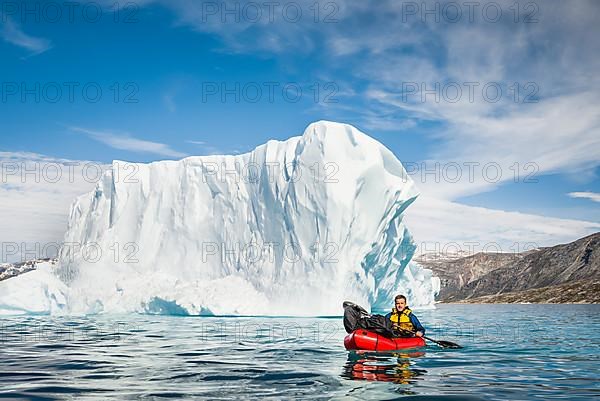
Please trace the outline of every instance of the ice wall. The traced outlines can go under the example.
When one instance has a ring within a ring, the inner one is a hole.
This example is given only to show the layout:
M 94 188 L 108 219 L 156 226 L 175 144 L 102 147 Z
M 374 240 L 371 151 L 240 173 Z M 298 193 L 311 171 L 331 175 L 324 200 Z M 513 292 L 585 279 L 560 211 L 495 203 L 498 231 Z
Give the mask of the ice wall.
M 410 262 L 415 249 L 413 241 L 402 221 L 405 210 L 417 197 L 415 186 L 398 159 L 380 143 L 349 125 L 322 121 L 308 125 L 303 135 L 283 141 L 271 141 L 244 155 L 188 157 L 182 160 L 135 164 L 115 161 L 94 192 L 81 197 L 73 204 L 59 266 L 59 276 L 69 286 L 66 310 L 77 313 L 120 312 L 265 315 L 340 315 L 342 301 L 348 299 L 368 307 L 388 309 L 395 293 L 408 294 L 411 306 L 432 305 L 438 284 L 429 272 Z

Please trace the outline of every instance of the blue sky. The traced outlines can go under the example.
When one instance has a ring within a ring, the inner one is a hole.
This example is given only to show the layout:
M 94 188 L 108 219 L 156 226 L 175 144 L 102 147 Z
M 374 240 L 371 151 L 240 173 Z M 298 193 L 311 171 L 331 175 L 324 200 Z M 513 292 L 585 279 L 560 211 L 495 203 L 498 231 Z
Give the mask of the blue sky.
M 488 183 L 477 169 L 473 183 L 464 179 L 450 184 L 414 178 L 425 197 L 458 204 L 582 222 L 580 229 L 545 237 L 549 243 L 596 230 L 600 219 L 600 111 L 598 107 L 600 58 L 599 3 L 584 0 L 574 4 L 552 1 L 518 3 L 519 13 L 515 14 L 514 1 L 493 3 L 504 13 L 497 22 L 483 1 L 470 22 L 466 8 L 459 22 L 447 1 L 427 5 L 438 12 L 428 15 L 407 7 L 418 3 L 386 1 L 368 2 L 325 1 L 318 3 L 319 15 L 315 15 L 314 1 L 282 2 L 270 18 L 263 3 L 234 2 L 146 1 L 122 2 L 117 15 L 112 8 L 115 2 L 77 3 L 72 22 L 62 2 L 56 3 L 63 16 L 54 22 L 54 9 L 43 9 L 44 2 L 17 2 L 3 10 L 0 32 L 2 90 L 0 150 L 7 158 L 26 153 L 41 157 L 109 163 L 114 159 L 143 162 L 195 155 L 243 153 L 270 139 L 283 139 L 300 134 L 310 122 L 323 119 L 349 123 L 382 142 L 405 163 L 433 168 L 456 163 L 464 167 L 464 163 L 498 164 L 504 178 Z M 481 87 L 502 88 L 503 94 L 496 102 L 487 101 Z M 85 98 L 82 87 L 100 88 L 103 94 L 97 103 Z M 423 101 L 414 84 L 437 91 L 440 101 L 431 94 Z M 232 93 L 222 99 L 222 85 L 233 90 L 237 83 L 239 102 Z M 474 100 L 469 102 L 467 83 L 475 83 Z M 99 6 L 103 12 L 96 23 L 89 20 Z M 241 11 L 224 16 L 225 6 L 235 10 L 236 3 Z M 68 97 L 68 85 L 75 85 L 73 102 Z M 513 179 L 515 162 L 520 170 L 518 182 Z M 23 95 L 21 84 L 37 93 Z M 453 102 L 456 85 L 464 92 Z M 522 182 L 531 171 L 536 182 Z M 275 87 L 272 102 L 268 97 L 268 86 Z M 297 101 L 288 100 L 296 95 L 297 87 L 303 90 Z M 302 17 L 295 19 L 296 9 L 302 9 Z M 258 8 L 263 16 L 252 21 Z M 61 87 L 61 97 L 52 90 Z M 259 98 L 254 88 L 263 90 Z

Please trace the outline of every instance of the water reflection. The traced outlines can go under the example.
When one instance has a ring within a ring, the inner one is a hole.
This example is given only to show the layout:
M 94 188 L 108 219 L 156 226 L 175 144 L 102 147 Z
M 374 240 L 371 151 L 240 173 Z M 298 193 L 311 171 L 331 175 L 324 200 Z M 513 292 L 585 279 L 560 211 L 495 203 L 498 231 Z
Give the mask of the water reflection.
M 413 368 L 414 362 L 410 358 L 417 358 L 425 356 L 425 352 L 375 352 L 353 351 L 348 353 L 348 357 L 342 375 L 345 379 L 358 380 L 392 382 L 400 384 L 409 384 L 414 383 L 422 378 L 427 372 L 426 370 Z

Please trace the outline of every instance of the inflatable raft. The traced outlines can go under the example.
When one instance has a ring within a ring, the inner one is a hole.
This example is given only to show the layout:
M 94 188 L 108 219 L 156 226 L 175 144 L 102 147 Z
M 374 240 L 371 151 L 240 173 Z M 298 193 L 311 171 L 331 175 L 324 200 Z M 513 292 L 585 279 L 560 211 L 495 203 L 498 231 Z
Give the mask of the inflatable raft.
M 400 338 L 388 338 L 367 330 L 362 329 L 358 329 L 347 335 L 344 340 L 344 345 L 347 350 L 388 351 L 409 348 L 421 347 L 425 346 L 425 342 L 423 338 L 418 337 Z

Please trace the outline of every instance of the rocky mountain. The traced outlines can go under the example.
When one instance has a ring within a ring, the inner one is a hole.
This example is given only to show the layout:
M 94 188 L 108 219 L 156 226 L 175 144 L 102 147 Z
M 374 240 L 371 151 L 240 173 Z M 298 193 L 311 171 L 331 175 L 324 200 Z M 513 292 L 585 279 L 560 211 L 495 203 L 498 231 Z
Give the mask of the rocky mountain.
M 506 265 L 517 261 L 523 255 L 512 253 L 484 253 L 480 252 L 470 256 L 452 255 L 440 254 L 442 253 L 420 255 L 414 259 L 415 261 L 425 267 L 432 270 L 436 276 L 440 278 L 441 285 L 438 299 L 444 300 L 456 293 L 460 289 L 490 272 Z
M 573 302 L 600 302 L 597 287 L 600 280 L 600 233 L 596 233 L 567 244 L 547 247 L 521 253 L 479 253 L 471 256 L 448 260 L 441 259 L 437 260 L 421 256 L 418 261 L 421 265 L 432 270 L 441 280 L 441 288 L 438 299 L 443 302 L 483 302 L 487 303 L 522 302 L 558 303 Z

